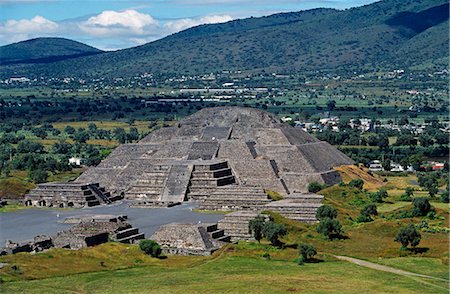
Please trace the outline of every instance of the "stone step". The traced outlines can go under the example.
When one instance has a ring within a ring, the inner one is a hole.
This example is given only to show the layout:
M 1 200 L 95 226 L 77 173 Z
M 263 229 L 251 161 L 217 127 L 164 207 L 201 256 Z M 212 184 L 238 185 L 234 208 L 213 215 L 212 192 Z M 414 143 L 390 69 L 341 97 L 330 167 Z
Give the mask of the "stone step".
M 236 195 L 230 194 L 224 195 L 212 193 L 208 199 L 208 201 L 225 201 L 223 200 L 230 201 L 243 201 L 250 200 L 248 201 L 261 200 L 267 200 L 271 201 L 271 199 L 269 199 L 267 195 L 263 194 L 259 195 L 251 195 L 247 194 L 243 195 Z
M 137 235 L 139 233 L 139 229 L 137 228 L 133 228 L 133 227 L 131 228 L 127 228 L 129 229 L 122 230 L 116 233 L 115 237 L 117 240 L 122 239 L 123 239 L 130 236 Z
M 195 178 L 193 177 L 190 181 L 192 186 L 202 186 L 204 185 L 209 186 L 213 185 L 218 186 L 223 186 L 229 184 L 231 184 L 235 182 L 234 176 L 230 175 L 229 176 L 225 176 L 217 178 Z
M 210 233 L 212 238 L 215 239 L 220 238 L 218 237 L 223 237 L 224 235 L 224 230 L 220 229 L 217 230 Z
M 86 196 L 85 199 L 87 201 L 97 200 L 97 198 L 93 195 L 88 195 L 90 196 Z
M 218 178 L 232 175 L 232 172 L 230 168 L 226 168 L 217 170 L 209 171 L 193 171 L 192 174 L 193 178 Z
M 220 236 L 222 237 L 217 238 L 217 241 L 225 242 L 227 243 L 231 242 L 231 237 L 229 236 L 223 235 L 225 236 Z
M 90 207 L 100 205 L 100 201 L 98 200 L 90 200 L 92 201 L 87 201 L 86 203 L 87 207 Z
M 228 164 L 225 160 L 224 162 L 214 163 L 214 164 L 196 165 L 194 167 L 194 171 L 200 171 L 209 170 L 213 171 L 214 170 L 218 170 L 226 168 L 228 168 Z
M 138 240 L 141 240 L 145 238 L 145 234 L 143 233 L 137 233 L 139 234 L 132 235 L 121 239 L 117 239 L 117 241 L 122 243 L 131 244 Z
M 209 232 L 213 232 L 217 230 L 217 224 L 213 224 L 211 225 L 206 225 L 206 231 Z

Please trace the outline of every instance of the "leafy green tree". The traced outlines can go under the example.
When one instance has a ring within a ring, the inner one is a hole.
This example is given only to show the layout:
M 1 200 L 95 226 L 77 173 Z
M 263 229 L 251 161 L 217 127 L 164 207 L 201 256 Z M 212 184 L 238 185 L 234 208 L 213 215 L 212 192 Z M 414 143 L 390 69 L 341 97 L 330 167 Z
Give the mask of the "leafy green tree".
M 380 189 L 380 190 L 374 193 L 370 193 L 369 196 L 369 198 L 372 202 L 381 203 L 385 200 L 384 199 L 388 197 L 388 194 L 386 190 L 384 189 Z
M 408 187 L 405 189 L 405 193 L 400 196 L 400 200 L 403 201 L 411 201 L 413 196 L 414 196 L 414 188 L 410 187 Z
M 322 189 L 322 185 L 317 182 L 314 181 L 314 182 L 309 183 L 308 186 L 308 191 L 312 193 L 316 193 L 320 191 Z
M 46 182 L 48 178 L 48 172 L 41 169 L 37 169 L 35 170 L 30 170 L 28 174 L 28 176 L 33 182 L 38 183 L 42 183 Z
M 147 254 L 152 256 L 153 257 L 159 257 L 162 251 L 162 250 L 160 246 L 156 241 L 152 240 L 141 240 L 139 244 L 139 248 L 144 252 Z
M 413 216 L 424 216 L 428 214 L 431 210 L 432 208 L 430 204 L 428 199 L 424 197 L 418 197 L 414 199 L 412 203 L 413 205 L 412 211 L 411 212 Z
M 382 162 L 382 166 L 385 171 L 390 171 L 391 169 L 391 160 L 387 159 Z
M 348 184 L 348 186 L 358 188 L 356 189 L 362 190 L 364 183 L 365 182 L 361 179 L 355 179 L 351 180 Z
M 249 225 L 249 233 L 253 235 L 254 237 L 258 242 L 259 243 L 263 236 L 265 221 L 264 217 L 260 215 L 259 215 L 254 219 L 250 220 Z
M 377 208 L 375 204 L 368 204 L 360 210 L 360 214 L 356 220 L 358 222 L 369 222 L 373 221 L 372 215 L 373 216 L 378 215 Z
M 319 220 L 326 218 L 335 219 L 337 216 L 337 210 L 333 207 L 329 205 L 323 205 L 319 207 L 316 212 L 316 218 Z
M 319 224 L 316 230 L 318 233 L 322 234 L 328 238 L 329 239 L 331 239 L 335 237 L 339 237 L 342 233 L 342 226 L 338 220 L 336 219 L 324 218 L 322 219 L 321 219 Z
M 421 134 L 418 139 L 421 146 L 426 147 L 432 146 L 434 143 L 434 141 L 432 137 L 426 134 Z
M 422 173 L 418 175 L 418 181 L 420 186 L 425 188 L 428 192 L 430 196 L 430 197 L 434 197 L 438 192 L 438 186 L 437 175 L 433 173 Z
M 298 263 L 301 265 L 305 262 L 307 261 L 317 254 L 317 252 L 315 248 L 311 245 L 307 244 L 299 244 L 298 248 L 299 252 L 300 258 Z
M 74 134 L 74 140 L 79 143 L 86 143 L 86 142 L 90 137 L 89 133 L 86 131 L 79 131 Z
M 336 105 L 336 101 L 334 100 L 329 100 L 327 103 L 327 108 L 329 111 L 333 111 L 335 109 Z
M 272 245 L 276 246 L 280 244 L 279 238 L 285 235 L 286 235 L 287 231 L 285 227 L 283 225 L 272 222 L 274 221 L 269 221 L 267 222 L 266 222 L 263 228 L 263 234 L 265 238 L 269 240 Z
M 409 244 L 414 248 L 420 243 L 421 239 L 421 235 L 416 229 L 413 223 L 411 223 L 407 225 L 407 226 L 400 229 L 395 238 L 394 241 L 399 242 L 402 244 L 402 248 L 407 248 Z
M 76 130 L 75 129 L 75 128 L 71 126 L 67 126 L 64 128 L 64 132 L 70 135 L 74 134 Z
M 44 147 L 41 143 L 28 140 L 23 140 L 25 141 L 21 141 L 18 145 L 17 150 L 18 153 L 43 153 L 44 151 Z
M 421 166 L 425 160 L 425 158 L 420 154 L 414 154 L 409 157 L 409 162 L 414 169 L 415 170 L 417 171 L 420 170 Z

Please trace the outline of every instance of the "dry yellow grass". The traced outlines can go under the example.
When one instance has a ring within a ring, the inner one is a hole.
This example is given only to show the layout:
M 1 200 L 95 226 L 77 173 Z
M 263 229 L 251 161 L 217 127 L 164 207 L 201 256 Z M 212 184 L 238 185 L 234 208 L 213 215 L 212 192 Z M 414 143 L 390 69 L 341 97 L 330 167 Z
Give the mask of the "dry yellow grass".
M 360 166 L 352 165 L 348 165 L 346 166 L 342 166 L 335 168 L 340 174 L 343 181 L 347 183 L 354 179 L 362 179 L 364 182 L 364 188 L 370 191 L 377 190 L 385 185 L 382 178 L 380 176 L 373 174 L 369 174 L 368 169 L 364 167 Z
M 119 127 L 123 128 L 128 131 L 132 127 L 136 128 L 141 132 L 146 132 L 150 131 L 149 126 L 149 121 L 135 121 L 131 126 L 127 123 L 118 121 L 76 121 L 74 122 L 56 122 L 51 124 L 55 127 L 60 130 L 64 130 L 65 126 L 71 126 L 75 128 L 75 129 L 80 128 L 87 128 L 90 123 L 95 123 L 98 128 L 106 130 L 113 130 Z

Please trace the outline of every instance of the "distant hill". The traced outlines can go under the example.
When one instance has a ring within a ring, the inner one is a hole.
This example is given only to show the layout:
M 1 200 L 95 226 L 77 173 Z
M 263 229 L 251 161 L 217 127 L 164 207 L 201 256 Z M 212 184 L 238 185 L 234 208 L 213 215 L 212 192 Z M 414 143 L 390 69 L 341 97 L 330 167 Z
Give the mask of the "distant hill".
M 21 68 L 22 73 L 29 75 L 41 75 L 56 76 L 60 75 L 97 76 L 113 77 L 138 75 L 147 72 L 196 74 L 229 70 L 246 70 L 282 72 L 310 70 L 327 70 L 363 68 L 368 69 L 385 69 L 397 67 L 406 68 L 423 65 L 432 66 L 441 63 L 448 64 L 448 45 L 449 5 L 447 0 L 385 0 L 368 5 L 345 10 L 321 9 L 279 14 L 258 18 L 250 18 L 219 24 L 201 25 L 138 47 L 56 62 L 49 64 Z M 19 70 L 14 67 L 3 67 L 2 72 L 6 73 Z
M 49 63 L 63 60 L 91 55 L 101 53 L 103 51 L 76 41 L 62 38 L 37 38 L 0 47 L 0 65 L 15 64 L 20 64 Z

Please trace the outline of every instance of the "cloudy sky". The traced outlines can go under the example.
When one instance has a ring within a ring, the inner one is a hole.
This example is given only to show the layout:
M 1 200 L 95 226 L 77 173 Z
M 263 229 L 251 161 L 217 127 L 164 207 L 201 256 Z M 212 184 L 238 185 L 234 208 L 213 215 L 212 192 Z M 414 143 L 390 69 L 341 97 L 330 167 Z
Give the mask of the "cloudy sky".
M 76 40 L 104 50 L 113 50 L 135 46 L 149 42 L 190 27 L 202 24 L 225 22 L 239 18 L 267 15 L 279 12 L 296 11 L 322 7 L 327 7 L 341 9 L 368 4 L 376 0 L 166 0 L 96 0 L 92 1 L 56 0 L 0 0 L 0 45 L 7 44 L 37 37 L 63 37 Z

